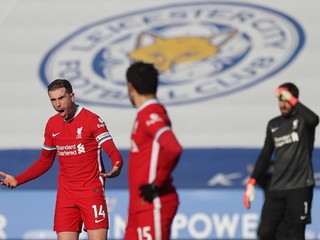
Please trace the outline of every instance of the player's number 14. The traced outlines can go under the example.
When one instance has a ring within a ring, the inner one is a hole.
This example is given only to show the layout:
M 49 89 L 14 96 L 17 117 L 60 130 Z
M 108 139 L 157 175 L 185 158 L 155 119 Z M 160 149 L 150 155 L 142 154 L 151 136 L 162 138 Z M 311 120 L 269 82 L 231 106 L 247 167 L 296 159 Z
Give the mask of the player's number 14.
M 99 207 L 96 205 L 92 205 L 92 207 L 94 211 L 94 215 L 96 219 L 100 217 L 98 216 L 102 216 L 102 218 L 105 218 L 106 213 L 105 212 L 103 209 L 103 207 L 101 204 Z

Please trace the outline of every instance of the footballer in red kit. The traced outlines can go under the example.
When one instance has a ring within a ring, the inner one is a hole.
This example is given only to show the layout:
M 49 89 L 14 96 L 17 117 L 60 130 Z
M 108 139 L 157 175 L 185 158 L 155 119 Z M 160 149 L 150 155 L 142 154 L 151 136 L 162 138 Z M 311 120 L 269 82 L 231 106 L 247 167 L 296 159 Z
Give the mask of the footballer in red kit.
M 127 72 L 128 87 L 130 100 L 137 109 L 137 116 L 134 122 L 132 131 L 128 165 L 130 199 L 129 202 L 128 219 L 125 236 L 125 240 L 141 240 L 145 239 L 156 240 L 166 240 L 170 239 L 171 225 L 178 208 L 179 202 L 179 198 L 173 183 L 172 173 L 178 162 L 182 149 L 171 128 L 171 124 L 167 112 L 162 104 L 156 99 L 155 95 L 158 74 L 153 65 L 141 62 L 137 62 L 130 66 Z
M 98 226 L 103 227 L 108 227 L 108 219 L 104 193 L 104 178 L 99 174 L 105 171 L 101 155 L 101 146 L 105 147 L 107 153 L 112 153 L 112 143 L 107 142 L 112 139 L 108 131 L 104 122 L 96 115 L 84 108 L 78 106 L 74 117 L 67 122 L 57 114 L 48 121 L 45 132 L 45 140 L 43 148 L 47 150 L 52 150 L 57 152 L 60 170 L 58 178 L 59 187 L 58 190 L 59 201 L 57 203 L 57 209 L 55 218 L 61 218 L 55 220 L 55 231 L 59 231 L 66 228 L 70 223 L 70 219 L 66 218 L 65 212 L 62 214 L 58 211 L 61 207 L 65 211 L 73 204 L 82 204 L 68 198 L 70 193 L 76 198 L 83 198 L 89 200 L 88 196 L 92 196 L 94 201 L 87 206 L 87 212 L 93 214 L 84 215 L 88 220 L 85 228 L 90 229 Z M 79 230 L 80 225 L 75 228 L 70 225 L 70 230 Z M 74 218 L 75 214 L 73 212 L 70 217 Z M 117 158 L 110 158 L 111 160 Z M 17 178 L 19 183 L 19 176 Z
M 73 193 L 79 196 L 77 197 L 83 197 L 103 191 L 104 180 L 102 176 L 99 176 L 101 172 L 104 172 L 104 167 L 101 155 L 101 145 L 112 138 L 103 120 L 96 115 L 84 108 L 78 106 L 74 117 L 67 122 L 58 115 L 58 114 L 49 119 L 46 127 L 45 134 L 44 149 L 56 151 L 59 159 L 60 170 L 58 179 L 59 185 L 59 190 L 58 194 L 64 194 L 70 191 L 76 191 Z
M 129 212 L 138 212 L 154 208 L 153 204 L 148 204 L 138 195 L 140 194 L 139 187 L 144 184 L 153 182 L 157 186 L 162 186 L 164 197 L 160 199 L 163 201 L 169 200 L 168 202 L 174 205 L 178 205 L 178 197 L 176 193 L 175 188 L 172 184 L 172 179 L 170 170 L 175 167 L 176 161 L 167 161 L 166 150 L 160 147 L 159 138 L 161 137 L 165 137 L 165 131 L 171 131 L 171 124 L 166 112 L 162 105 L 155 100 L 149 100 L 139 107 L 137 117 L 134 123 L 131 138 L 131 145 L 129 159 L 129 185 L 132 192 L 132 197 Z M 169 142 L 165 144 L 171 145 Z
M 44 137 L 45 138 L 40 157 L 32 165 L 19 175 L 15 177 L 0 171 L 0 176 L 4 177 L 0 182 L 1 184 L 10 188 L 14 188 L 40 176 L 50 169 L 57 154 L 59 165 L 58 185 L 54 221 L 54 230 L 57 232 L 58 240 L 77 240 L 83 227 L 87 232 L 90 240 L 96 240 L 107 239 L 107 231 L 109 227 L 107 207 L 105 198 L 104 189 L 105 178 L 111 178 L 116 177 L 120 174 L 123 163 L 122 156 L 116 147 L 104 121 L 96 114 L 74 103 L 74 95 L 71 84 L 66 79 L 55 79 L 48 87 L 48 94 L 53 107 L 58 112 L 47 121 Z M 102 150 L 106 152 L 111 161 L 112 170 L 106 174 L 102 157 Z

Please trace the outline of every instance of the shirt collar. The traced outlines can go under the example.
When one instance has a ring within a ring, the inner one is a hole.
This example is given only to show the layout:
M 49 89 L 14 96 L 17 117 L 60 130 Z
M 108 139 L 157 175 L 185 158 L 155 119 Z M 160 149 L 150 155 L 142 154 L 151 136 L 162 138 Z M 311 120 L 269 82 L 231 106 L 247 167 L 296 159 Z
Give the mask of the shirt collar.
M 148 106 L 152 104 L 159 103 L 157 99 L 153 98 L 154 99 L 150 99 L 146 101 L 137 108 L 138 112 L 141 111 Z
M 76 119 L 77 114 L 78 116 L 81 111 L 82 111 L 83 107 L 82 107 L 78 105 L 77 104 L 76 111 L 73 117 L 67 120 L 64 121 L 68 122 L 72 121 L 75 117 Z

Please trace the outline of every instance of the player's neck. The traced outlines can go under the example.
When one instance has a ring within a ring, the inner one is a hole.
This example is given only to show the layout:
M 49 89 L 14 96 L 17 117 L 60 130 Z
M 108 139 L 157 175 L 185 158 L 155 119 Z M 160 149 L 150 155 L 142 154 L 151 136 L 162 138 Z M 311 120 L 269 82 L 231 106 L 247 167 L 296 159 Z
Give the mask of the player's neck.
M 66 119 L 64 120 L 67 122 L 74 118 L 75 115 L 77 111 L 78 105 L 75 103 L 73 103 L 70 116 Z
M 143 95 L 137 95 L 135 101 L 135 105 L 137 108 L 147 101 L 151 99 L 156 99 L 156 95 L 154 94 L 147 94 Z

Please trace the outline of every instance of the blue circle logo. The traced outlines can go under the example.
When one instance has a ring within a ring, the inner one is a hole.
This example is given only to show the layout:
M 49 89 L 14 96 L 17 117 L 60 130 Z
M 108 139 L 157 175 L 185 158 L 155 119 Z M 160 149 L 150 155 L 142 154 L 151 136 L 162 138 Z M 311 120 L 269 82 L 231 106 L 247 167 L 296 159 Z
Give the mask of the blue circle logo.
M 160 101 L 167 105 L 185 104 L 224 96 L 245 89 L 266 79 L 282 70 L 295 58 L 304 45 L 304 33 L 302 27 L 292 18 L 285 14 L 275 10 L 256 5 L 240 3 L 214 2 L 209 1 L 170 5 L 129 13 L 99 21 L 83 27 L 65 38 L 50 50 L 45 56 L 40 67 L 40 77 L 46 86 L 53 80 L 57 78 L 65 78 L 71 82 L 77 95 L 77 101 L 83 103 L 104 106 L 125 107 L 132 106 L 127 96 L 125 72 L 132 61 L 142 61 L 154 63 L 160 73 L 160 84 L 157 95 Z

